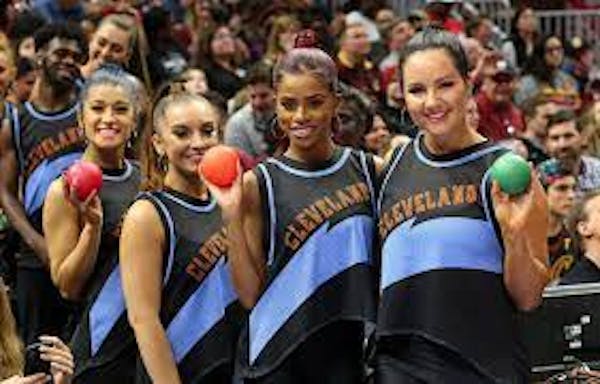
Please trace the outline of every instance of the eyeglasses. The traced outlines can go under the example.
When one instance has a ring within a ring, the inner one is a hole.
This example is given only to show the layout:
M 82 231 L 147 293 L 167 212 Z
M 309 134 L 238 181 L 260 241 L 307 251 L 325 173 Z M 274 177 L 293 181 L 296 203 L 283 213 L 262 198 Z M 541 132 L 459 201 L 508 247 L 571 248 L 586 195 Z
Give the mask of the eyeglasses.
M 546 53 L 558 53 L 563 51 L 563 47 L 561 46 L 548 46 L 550 47 L 546 47 Z

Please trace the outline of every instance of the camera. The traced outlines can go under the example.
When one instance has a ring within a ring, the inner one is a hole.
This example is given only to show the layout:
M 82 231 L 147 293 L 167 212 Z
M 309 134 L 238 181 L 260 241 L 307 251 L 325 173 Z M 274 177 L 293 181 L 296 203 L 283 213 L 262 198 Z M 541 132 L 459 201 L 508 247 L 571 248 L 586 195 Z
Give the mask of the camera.
M 38 373 L 50 374 L 50 362 L 41 359 L 40 354 L 39 347 L 45 344 L 37 342 L 27 346 L 25 356 L 25 366 L 24 373 L 26 376 Z

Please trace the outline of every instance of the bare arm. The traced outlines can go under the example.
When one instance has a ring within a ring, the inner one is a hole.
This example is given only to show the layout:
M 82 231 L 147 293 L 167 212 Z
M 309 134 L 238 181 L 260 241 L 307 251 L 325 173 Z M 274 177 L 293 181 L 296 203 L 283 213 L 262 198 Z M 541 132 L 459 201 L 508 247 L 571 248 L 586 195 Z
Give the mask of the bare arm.
M 51 184 L 45 200 L 43 214 L 43 227 L 46 238 L 52 279 L 63 297 L 73 300 L 80 299 L 87 282 L 94 269 L 101 239 L 102 219 L 102 208 L 98 196 L 94 194 L 87 203 L 81 203 L 77 206 L 66 198 L 62 179 L 57 179 Z
M 33 249 L 40 260 L 47 266 L 49 265 L 47 250 L 43 235 L 36 231 L 31 224 L 18 197 L 18 179 L 19 175 L 16 151 L 13 145 L 12 134 L 8 120 L 5 119 L 0 130 L 0 204 L 8 217 L 13 227 L 20 235 L 27 245 Z
M 231 188 L 226 189 L 214 186 L 205 180 L 212 193 L 216 198 L 222 210 L 223 218 L 227 226 L 228 244 L 228 259 L 231 267 L 232 279 L 242 305 L 248 309 L 253 307 L 261 294 L 264 286 L 266 273 L 265 256 L 263 245 L 263 222 L 261 202 L 258 186 L 258 180 L 253 172 L 246 172 L 242 177 L 241 173 Z
M 545 194 L 537 178 L 534 176 L 529 190 L 523 195 L 516 197 L 510 197 L 502 192 L 495 182 L 492 188 L 492 196 L 494 201 L 496 216 L 500 225 L 505 248 L 504 273 L 504 283 L 508 292 L 517 308 L 524 311 L 532 310 L 540 304 L 542 293 L 549 281 L 547 236 L 548 230 L 548 210 Z
M 172 350 L 159 316 L 161 306 L 163 251 L 167 245 L 164 230 L 157 211 L 150 202 L 141 200 L 135 203 L 130 209 L 125 217 L 122 229 L 120 244 L 120 264 L 122 280 L 129 321 L 134 331 L 143 362 L 154 384 L 177 384 L 181 383 Z

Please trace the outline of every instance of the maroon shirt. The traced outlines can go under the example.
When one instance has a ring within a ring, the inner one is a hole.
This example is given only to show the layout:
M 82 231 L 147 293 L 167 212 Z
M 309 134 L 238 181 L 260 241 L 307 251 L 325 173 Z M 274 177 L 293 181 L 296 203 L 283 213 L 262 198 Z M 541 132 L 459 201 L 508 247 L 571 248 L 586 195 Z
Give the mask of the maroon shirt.
M 500 141 L 511 137 L 519 133 L 524 131 L 525 126 L 522 112 L 512 103 L 500 105 L 493 103 L 483 92 L 479 92 L 475 99 L 477 104 L 480 117 L 478 131 L 483 135 L 493 141 Z M 513 127 L 514 131 L 511 136 L 509 127 Z

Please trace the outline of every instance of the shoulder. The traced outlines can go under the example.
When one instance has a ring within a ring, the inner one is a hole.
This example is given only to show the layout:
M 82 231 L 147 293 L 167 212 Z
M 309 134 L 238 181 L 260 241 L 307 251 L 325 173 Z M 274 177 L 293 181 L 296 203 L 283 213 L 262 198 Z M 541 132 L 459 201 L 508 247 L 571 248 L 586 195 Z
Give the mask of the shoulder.
M 233 125 L 238 126 L 246 125 L 250 123 L 251 113 L 249 104 L 247 104 L 232 114 L 227 121 L 227 125 L 229 126 Z
M 131 205 L 126 214 L 124 221 L 124 227 L 128 226 L 132 228 L 136 228 L 141 231 L 144 231 L 148 229 L 162 227 L 160 216 L 155 206 L 148 198 L 140 197 Z

